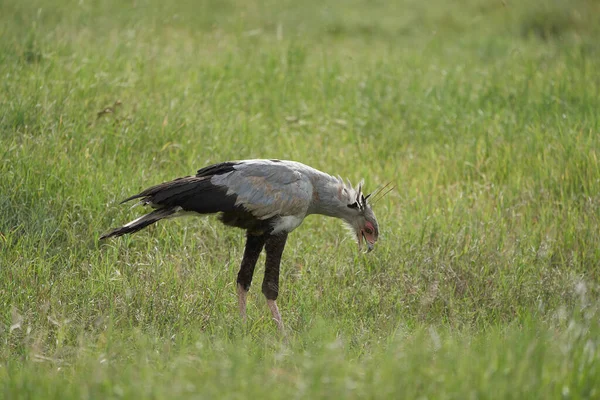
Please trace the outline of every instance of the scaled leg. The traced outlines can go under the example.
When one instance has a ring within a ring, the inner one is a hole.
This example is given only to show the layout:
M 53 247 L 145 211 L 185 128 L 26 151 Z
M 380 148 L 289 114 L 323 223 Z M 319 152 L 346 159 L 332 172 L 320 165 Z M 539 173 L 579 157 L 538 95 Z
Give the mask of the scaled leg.
M 250 287 L 257 261 L 265 243 L 266 235 L 255 236 L 248 233 L 243 257 L 237 279 L 237 288 L 239 309 L 241 317 L 245 322 L 246 318 L 246 308 L 247 294 Z
M 273 235 L 268 237 L 265 244 L 266 257 L 265 270 L 265 274 L 262 286 L 262 291 L 267 300 L 267 304 L 280 331 L 283 331 L 283 324 L 281 316 L 276 303 L 279 289 L 279 276 L 281 259 L 287 238 L 287 233 Z

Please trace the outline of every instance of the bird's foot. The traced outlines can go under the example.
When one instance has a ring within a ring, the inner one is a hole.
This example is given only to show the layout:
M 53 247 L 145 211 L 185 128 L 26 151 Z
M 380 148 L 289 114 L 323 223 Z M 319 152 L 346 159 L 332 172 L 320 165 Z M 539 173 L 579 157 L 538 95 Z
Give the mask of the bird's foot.
M 247 318 L 246 310 L 247 298 L 248 291 L 244 289 L 242 285 L 238 283 L 237 285 L 238 301 L 240 315 L 244 323 L 246 322 Z
M 276 303 L 275 300 L 271 300 L 267 299 L 267 304 L 272 314 L 273 319 L 276 323 L 279 331 L 284 334 L 284 328 L 280 312 Z

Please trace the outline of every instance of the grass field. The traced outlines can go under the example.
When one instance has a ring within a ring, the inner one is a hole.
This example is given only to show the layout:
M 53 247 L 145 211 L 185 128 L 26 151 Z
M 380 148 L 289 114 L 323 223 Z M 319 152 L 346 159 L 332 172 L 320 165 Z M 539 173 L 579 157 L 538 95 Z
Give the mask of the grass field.
M 599 2 L 591 0 L 513 1 L 487 0 L 386 2 L 377 0 L 271 1 L 214 0 L 169 2 L 155 0 L 91 1 L 3 0 L 0 13 L 0 399 L 369 398 L 492 399 L 600 399 L 600 47 Z M 290 236 L 283 260 L 279 304 L 289 333 L 286 341 L 278 334 L 260 293 L 261 260 L 249 298 L 249 321 L 243 325 L 238 316 L 234 283 L 244 244 L 243 232 L 222 227 L 214 218 L 191 218 L 162 222 L 136 235 L 98 243 L 99 234 L 140 214 L 117 202 L 150 185 L 184 175 L 213 162 L 248 158 L 290 158 L 356 181 L 364 176 L 368 190 L 391 180 L 398 188 L 375 206 L 382 232 L 375 252 L 362 255 L 336 220 L 313 216 Z M 96 114 L 119 100 L 115 113 Z

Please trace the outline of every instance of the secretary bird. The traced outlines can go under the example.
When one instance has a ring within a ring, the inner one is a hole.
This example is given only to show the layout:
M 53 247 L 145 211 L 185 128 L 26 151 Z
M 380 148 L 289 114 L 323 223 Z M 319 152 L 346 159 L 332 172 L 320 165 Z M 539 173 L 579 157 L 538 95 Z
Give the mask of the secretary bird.
M 122 203 L 136 199 L 143 205 L 150 205 L 155 210 L 101 236 L 100 240 L 136 232 L 162 219 L 175 217 L 190 213 L 205 214 L 220 213 L 220 221 L 226 225 L 246 229 L 246 246 L 237 279 L 237 289 L 239 308 L 242 319 L 246 321 L 246 301 L 257 260 L 263 248 L 267 251 L 262 291 L 279 330 L 283 332 L 283 323 L 276 302 L 278 296 L 280 263 L 288 234 L 301 224 L 307 215 L 319 214 L 342 219 L 354 234 L 360 250 L 364 239 L 368 252 L 372 250 L 379 234 L 378 223 L 367 197 L 362 192 L 362 181 L 354 189 L 350 183 L 298 162 L 290 161 L 257 159 L 218 163 L 198 170 L 196 175 L 180 178 L 154 186 L 126 199 Z

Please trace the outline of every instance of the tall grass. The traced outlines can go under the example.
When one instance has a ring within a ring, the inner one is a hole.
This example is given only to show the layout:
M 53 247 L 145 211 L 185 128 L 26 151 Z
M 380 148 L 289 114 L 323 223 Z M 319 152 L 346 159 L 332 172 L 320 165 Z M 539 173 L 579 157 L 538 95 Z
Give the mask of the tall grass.
M 594 1 L 509 3 L 480 1 L 421 3 L 353 2 L 78 2 L 56 0 L 51 5 L 36 0 L 26 3 L 6 0 L 0 7 L 0 380 L 4 398 L 126 398 L 261 397 L 598 398 L 598 310 L 600 250 L 599 77 L 598 28 L 592 18 L 598 7 Z M 354 180 L 364 177 L 369 188 L 391 180 L 398 188 L 375 206 L 383 233 L 374 253 L 360 255 L 337 221 L 311 216 L 290 236 L 282 265 L 280 306 L 289 332 L 287 341 L 278 336 L 258 289 L 263 268 L 257 270 L 249 301 L 249 321 L 244 325 L 237 316 L 234 282 L 243 249 L 243 233 L 221 227 L 213 217 L 162 222 L 136 235 L 98 244 L 98 235 L 138 214 L 117 202 L 146 186 L 191 173 L 210 162 L 258 157 L 293 159 Z M 98 113 L 120 100 L 114 113 Z

